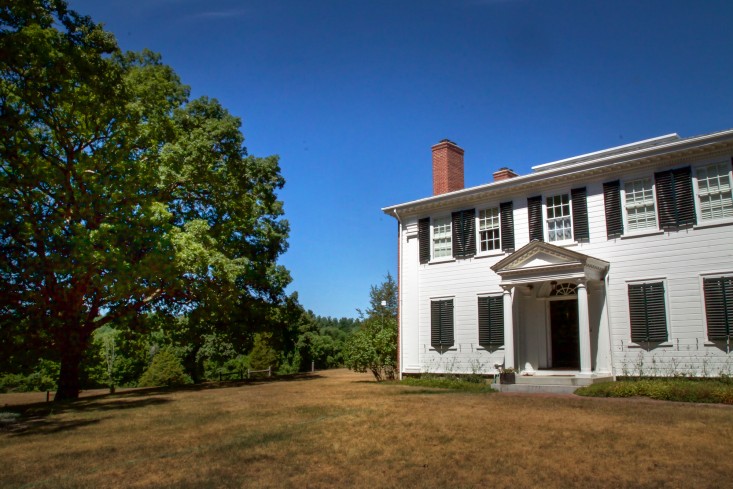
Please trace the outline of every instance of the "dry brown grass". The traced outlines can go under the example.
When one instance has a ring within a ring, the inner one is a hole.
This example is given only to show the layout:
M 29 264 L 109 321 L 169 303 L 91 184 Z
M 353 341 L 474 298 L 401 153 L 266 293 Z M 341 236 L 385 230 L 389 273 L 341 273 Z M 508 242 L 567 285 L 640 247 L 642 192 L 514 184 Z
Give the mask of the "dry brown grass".
M 730 484 L 733 444 L 733 407 L 681 404 L 645 400 L 448 392 L 397 385 L 376 385 L 369 376 L 337 369 L 297 380 L 219 386 L 172 391 L 132 391 L 113 396 L 90 397 L 21 423 L 0 432 L 0 488 L 197 487 L 544 487 L 723 487 Z M 10 402 L 9 396 L 0 396 L 0 406 Z

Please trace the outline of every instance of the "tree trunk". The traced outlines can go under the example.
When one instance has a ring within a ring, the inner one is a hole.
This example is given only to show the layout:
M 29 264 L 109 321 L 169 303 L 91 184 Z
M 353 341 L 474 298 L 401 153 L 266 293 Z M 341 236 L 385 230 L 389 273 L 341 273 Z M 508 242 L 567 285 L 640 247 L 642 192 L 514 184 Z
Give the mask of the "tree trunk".
M 57 342 L 61 349 L 60 353 L 61 359 L 60 372 L 57 391 L 54 400 L 59 401 L 78 399 L 80 388 L 80 367 L 83 355 L 88 345 L 89 338 L 87 334 L 79 333 L 81 326 L 76 326 L 71 333 L 68 333 L 62 341 Z
M 80 366 L 82 355 L 78 352 L 64 351 L 62 355 L 60 367 L 60 372 L 57 391 L 54 400 L 61 401 L 73 399 L 77 399 L 79 395 L 80 385 Z

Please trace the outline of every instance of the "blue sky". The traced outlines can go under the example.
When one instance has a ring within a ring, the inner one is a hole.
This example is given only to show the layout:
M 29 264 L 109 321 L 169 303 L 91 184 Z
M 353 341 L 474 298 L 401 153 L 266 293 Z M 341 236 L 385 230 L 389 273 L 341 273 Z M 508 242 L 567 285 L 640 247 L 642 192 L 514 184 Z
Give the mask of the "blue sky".
M 278 154 L 287 185 L 280 195 L 291 227 L 290 248 L 280 261 L 293 273 L 292 291 L 298 291 L 302 305 L 320 315 L 356 317 L 355 309 L 367 306 L 370 285 L 380 283 L 387 272 L 396 273 L 396 221 L 382 214 L 379 208 L 428 196 L 432 193 L 430 146 L 447 137 L 465 149 L 466 187 L 487 183 L 496 169 L 507 165 L 522 175 L 538 164 L 674 132 L 684 137 L 733 128 L 733 1 L 464 0 L 374 0 L 70 0 L 70 6 L 102 23 L 116 35 L 123 50 L 156 50 L 192 89 L 192 96 L 213 96 L 242 120 L 248 153 L 260 156 Z

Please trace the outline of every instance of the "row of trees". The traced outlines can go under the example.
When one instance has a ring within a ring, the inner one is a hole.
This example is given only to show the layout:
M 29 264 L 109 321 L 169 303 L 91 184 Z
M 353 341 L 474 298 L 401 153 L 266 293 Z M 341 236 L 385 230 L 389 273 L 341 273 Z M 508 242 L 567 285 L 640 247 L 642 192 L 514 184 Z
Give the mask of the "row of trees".
M 348 339 L 388 344 L 393 338 L 395 303 L 389 298 L 373 302 L 360 321 L 319 317 L 301 308 L 296 295 L 285 295 L 291 274 L 276 261 L 287 248 L 289 228 L 278 193 L 284 184 L 277 156 L 257 157 L 247 154 L 239 121 L 213 98 L 189 98 L 189 89 L 154 52 L 122 52 L 114 36 L 92 20 L 69 9 L 64 0 L 31 0 L 0 3 L 0 370 L 23 378 L 54 379 L 58 400 L 77 398 L 80 387 L 101 383 L 126 385 L 138 382 L 154 364 L 177 371 L 178 379 L 198 381 L 225 370 L 260 362 L 277 363 L 282 371 L 298 371 L 315 361 L 317 369 L 346 364 L 356 369 L 372 369 L 373 357 Z M 379 367 L 377 378 L 392 374 Z M 149 382 L 160 382 L 152 371 Z

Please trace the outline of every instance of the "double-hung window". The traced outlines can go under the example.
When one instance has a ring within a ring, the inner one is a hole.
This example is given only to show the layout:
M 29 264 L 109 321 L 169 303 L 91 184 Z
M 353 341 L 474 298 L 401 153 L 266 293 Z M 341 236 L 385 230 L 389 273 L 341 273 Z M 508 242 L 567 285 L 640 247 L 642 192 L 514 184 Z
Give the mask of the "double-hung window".
M 652 182 L 650 178 L 643 178 L 625 182 L 624 187 L 624 205 L 626 212 L 626 229 L 631 232 L 650 228 L 657 229 L 657 223 L 653 187 Z
M 478 214 L 480 251 L 485 252 L 493 250 L 498 250 L 501 248 L 500 229 L 500 214 L 498 208 L 481 209 Z
M 452 257 L 451 218 L 449 217 L 433 218 L 432 233 L 432 255 L 433 259 L 447 257 Z
M 548 240 L 550 242 L 572 240 L 572 224 L 570 208 L 570 199 L 568 193 L 546 198 L 546 204 Z
M 733 202 L 731 180 L 731 167 L 726 161 L 705 166 L 698 168 L 696 173 L 698 186 L 698 195 L 700 211 L 700 217 L 702 221 L 707 221 L 726 218 L 733 218 Z

